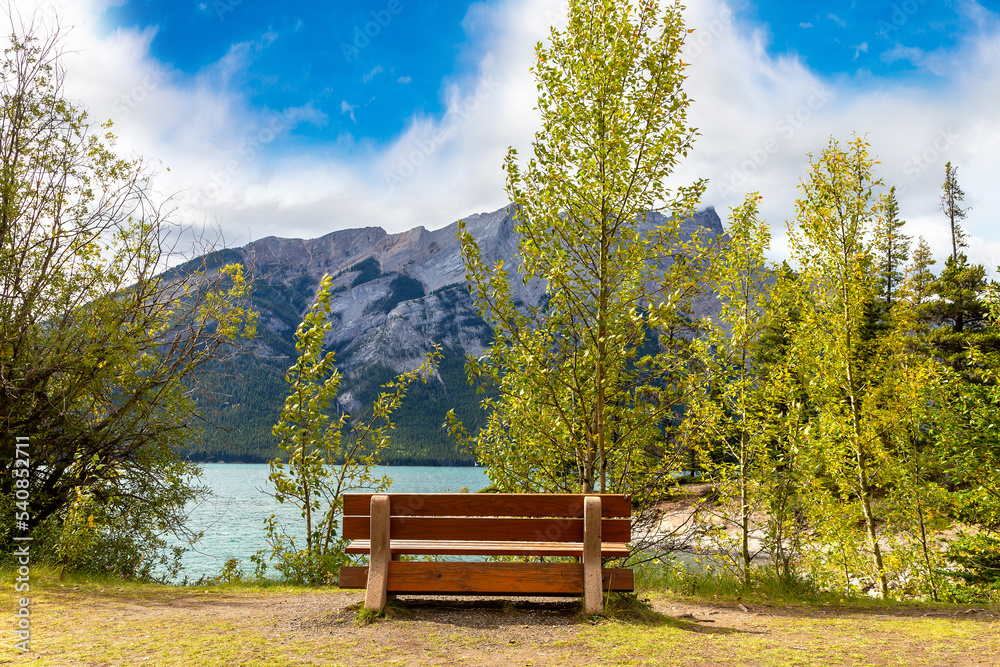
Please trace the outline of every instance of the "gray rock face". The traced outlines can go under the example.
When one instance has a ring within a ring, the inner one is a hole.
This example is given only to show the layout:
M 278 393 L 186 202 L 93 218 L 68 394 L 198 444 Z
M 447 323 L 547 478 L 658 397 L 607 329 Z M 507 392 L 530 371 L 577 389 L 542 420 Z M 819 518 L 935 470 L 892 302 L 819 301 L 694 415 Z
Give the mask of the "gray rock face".
M 416 367 L 435 343 L 479 355 L 490 341 L 491 329 L 478 315 L 468 291 L 455 223 L 431 232 L 421 226 L 393 236 L 378 228 L 340 230 L 312 240 L 267 238 L 250 244 L 239 251 L 248 258 L 252 257 L 264 282 L 270 287 L 268 300 L 257 300 L 261 313 L 260 325 L 290 345 L 295 326 L 314 298 L 319 281 L 325 273 L 334 276 L 334 328 L 328 342 L 338 351 L 338 365 L 348 376 L 376 363 L 400 372 Z M 517 236 L 508 206 L 493 212 L 476 214 L 464 219 L 468 229 L 479 245 L 484 260 L 491 264 L 501 259 L 513 270 L 517 265 Z M 724 233 L 715 209 L 709 208 L 682 223 L 682 238 L 688 239 L 696 232 L 709 240 Z M 519 280 L 512 280 L 513 296 L 528 304 L 538 304 L 545 286 L 536 280 L 526 286 Z M 364 276 L 359 264 L 373 261 L 378 268 L 378 277 Z M 645 223 L 651 227 L 667 222 L 663 214 L 648 213 Z M 263 347 L 278 348 L 273 342 L 261 341 Z

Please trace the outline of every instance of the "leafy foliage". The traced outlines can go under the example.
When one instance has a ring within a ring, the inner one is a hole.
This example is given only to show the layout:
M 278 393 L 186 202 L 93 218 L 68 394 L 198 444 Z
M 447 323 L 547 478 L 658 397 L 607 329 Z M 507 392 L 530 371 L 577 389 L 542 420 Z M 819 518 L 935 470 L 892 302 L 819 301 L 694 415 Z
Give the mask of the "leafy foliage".
M 286 378 L 291 387 L 279 420 L 272 430 L 288 459 L 272 459 L 269 479 L 275 488 L 274 497 L 281 503 L 290 502 L 300 509 L 305 525 L 304 546 L 278 524 L 275 514 L 267 521 L 266 528 L 272 559 L 277 561 L 276 567 L 286 579 L 295 583 L 331 583 L 346 559 L 344 542 L 337 536 L 344 491 L 354 488 L 385 490 L 391 481 L 385 476 L 376 476 L 374 469 L 380 462 L 380 454 L 389 444 L 389 432 L 393 427 L 390 417 L 399 406 L 409 386 L 432 371 L 439 356 L 438 350 L 431 354 L 424 365 L 385 384 L 372 410 L 371 418 L 355 427 L 348 441 L 341 436 L 349 418 L 347 414 L 334 415 L 334 401 L 342 378 L 334 365 L 334 353 L 324 351 L 324 340 L 331 327 L 329 320 L 331 279 L 327 275 L 321 281 L 316 300 L 295 332 L 298 360 L 289 368 Z
M 178 458 L 173 450 L 198 437 L 190 419 L 195 410 L 191 391 L 207 366 L 235 353 L 234 341 L 253 336 L 255 315 L 247 306 L 249 283 L 242 266 L 223 262 L 225 256 L 211 254 L 187 273 L 163 273 L 171 257 L 170 226 L 164 206 L 153 201 L 149 173 L 140 161 L 116 157 L 109 126 L 91 126 L 86 113 L 63 96 L 58 34 L 44 39 L 30 32 L 12 36 L 1 65 L 3 106 L 0 112 L 0 440 L 0 495 L 12 497 L 15 437 L 29 437 L 31 506 L 27 525 L 53 548 L 45 551 L 65 566 L 96 567 L 103 558 L 129 575 L 146 576 L 167 531 L 182 532 L 185 505 L 201 493 L 189 480 L 196 468 Z M 10 515 L 5 514 L 0 531 L 9 550 Z M 80 524 L 84 505 L 88 522 Z
M 763 511 L 776 462 L 770 447 L 775 438 L 779 418 L 770 392 L 772 381 L 766 375 L 771 367 L 758 362 L 755 356 L 761 338 L 767 330 L 772 313 L 761 306 L 769 291 L 769 274 L 764 257 L 770 238 L 767 222 L 758 218 L 758 195 L 752 192 L 741 206 L 733 209 L 728 236 L 716 262 L 714 287 L 722 306 L 717 323 L 705 322 L 707 335 L 697 344 L 705 371 L 698 379 L 705 388 L 693 395 L 686 414 L 688 433 L 700 443 L 705 471 L 718 485 L 719 507 L 727 509 L 730 499 L 739 506 L 735 512 L 724 511 L 707 525 L 708 531 L 719 543 L 720 553 L 731 556 L 741 577 L 748 586 L 751 578 L 751 562 L 757 553 L 751 553 L 750 538 L 753 516 Z M 727 528 L 735 528 L 739 536 L 737 545 L 731 544 Z
M 922 402 L 920 379 L 897 354 L 900 346 L 892 331 L 879 336 L 868 323 L 879 288 L 874 253 L 869 241 L 883 211 L 883 203 L 873 195 L 878 182 L 864 141 L 857 137 L 845 151 L 835 140 L 813 160 L 808 178 L 802 182 L 797 207 L 798 228 L 790 230 L 793 248 L 809 290 L 804 311 L 806 325 L 798 343 L 808 351 L 799 358 L 812 360 L 813 381 L 809 393 L 816 412 L 811 451 L 816 465 L 826 473 L 814 482 L 812 492 L 820 500 L 813 505 L 836 514 L 824 524 L 837 535 L 843 555 L 858 546 L 848 540 L 849 528 L 859 513 L 864 519 L 874 573 L 884 598 L 888 593 L 888 579 L 878 530 L 884 519 L 876 516 L 878 490 L 892 484 L 897 466 L 893 465 L 895 439 L 905 432 L 906 423 L 898 418 L 902 399 L 911 404 Z
M 505 265 L 486 266 L 474 239 L 460 222 L 463 257 L 477 304 L 494 329 L 495 339 L 487 357 L 468 362 L 473 379 L 487 394 L 483 402 L 490 418 L 472 445 L 500 491 L 631 492 L 635 509 L 646 513 L 662 496 L 677 462 L 672 430 L 684 392 L 681 380 L 686 369 L 686 341 L 680 334 L 691 326 L 682 314 L 699 288 L 698 277 L 704 269 L 694 244 L 685 247 L 677 236 L 682 219 L 690 215 L 704 184 L 668 190 L 667 178 L 692 145 L 694 133 L 688 126 L 680 50 L 687 34 L 679 6 L 595 0 L 570 2 L 567 30 L 552 32 L 548 45 L 537 45 L 535 70 L 542 127 L 533 144 L 534 157 L 522 168 L 512 148 L 505 163 L 508 196 L 514 202 L 522 279 L 545 281 L 547 298 L 537 307 L 519 305 L 512 296 Z M 647 212 L 663 208 L 675 216 L 663 225 L 646 224 Z
M 957 602 L 1000 602 L 1000 537 L 994 534 L 981 533 L 973 535 L 961 535 L 948 545 L 945 557 L 954 568 L 941 573 L 949 577 L 961 581 L 962 585 L 953 584 L 945 589 L 946 597 Z

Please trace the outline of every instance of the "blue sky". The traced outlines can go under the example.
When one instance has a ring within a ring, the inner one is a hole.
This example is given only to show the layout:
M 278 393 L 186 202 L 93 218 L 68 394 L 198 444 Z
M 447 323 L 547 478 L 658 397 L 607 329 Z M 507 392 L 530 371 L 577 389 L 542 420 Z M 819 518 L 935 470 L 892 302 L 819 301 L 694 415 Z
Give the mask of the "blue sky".
M 145 157 L 157 171 L 160 191 L 174 195 L 180 219 L 221 228 L 231 244 L 271 235 L 311 237 L 341 228 L 378 225 L 396 233 L 417 225 L 441 227 L 466 214 L 497 209 L 506 202 L 502 161 L 508 145 L 526 152 L 535 129 L 533 47 L 566 12 L 561 0 L 367 0 L 323 2 L 256 0 L 16 0 L 18 11 L 57 14 L 68 31 L 67 87 L 99 119 L 112 118 L 122 149 Z M 867 133 L 887 185 L 896 185 L 912 235 L 925 235 L 943 258 L 947 231 L 936 203 L 946 160 L 956 164 L 972 210 L 966 224 L 973 239 L 973 258 L 993 268 L 1000 264 L 1000 156 L 1000 0 L 873 0 L 865 2 L 822 2 L 779 0 L 688 0 L 687 23 L 695 29 L 686 51 L 692 123 L 702 132 L 694 151 L 675 176 L 679 184 L 704 176 L 712 181 L 704 201 L 724 214 L 750 190 L 760 190 L 775 234 L 775 257 L 786 254 L 783 234 L 809 154 L 821 149 L 831 136 L 847 141 L 853 132 Z
M 265 110 L 312 105 L 324 119 L 298 127 L 294 136 L 312 142 L 330 142 L 347 133 L 359 139 L 385 141 L 401 132 L 413 113 L 438 114 L 443 110 L 438 94 L 442 82 L 461 68 L 467 40 L 462 24 L 470 3 L 462 1 L 428 2 L 318 2 L 258 0 L 218 0 L 171 2 L 156 0 L 133 0 L 107 10 L 101 21 L 106 35 L 120 29 L 156 29 L 149 55 L 174 68 L 180 77 L 192 78 L 227 57 L 235 45 L 246 45 L 245 64 L 230 83 L 242 92 L 248 103 Z
M 176 70 L 178 77 L 192 78 L 223 60 L 236 47 L 246 50 L 244 65 L 230 81 L 254 107 L 273 110 L 311 105 L 318 113 L 316 121 L 296 127 L 294 137 L 313 143 L 335 142 L 346 134 L 359 142 L 388 143 L 404 131 L 413 114 L 441 115 L 446 109 L 440 94 L 442 83 L 465 74 L 476 65 L 477 46 L 490 26 L 477 24 L 470 6 L 502 8 L 501 2 L 373 0 L 323 2 L 292 0 L 277 3 L 272 0 L 128 0 L 121 5 L 108 8 L 100 20 L 106 36 L 120 29 L 156 30 L 148 52 L 154 58 Z M 850 77 L 860 86 L 908 80 L 919 86 L 934 87 L 948 78 L 919 66 L 919 55 L 954 48 L 961 36 L 974 27 L 970 18 L 958 11 L 960 3 L 943 0 L 876 1 L 840 3 L 779 0 L 736 0 L 730 4 L 737 19 L 766 32 L 771 55 L 797 57 L 815 73 L 834 79 Z
M 753 5 L 747 2 L 746 16 L 766 27 L 773 39 L 768 48 L 773 53 L 797 54 L 808 67 L 825 76 L 871 77 L 873 82 L 883 79 L 915 78 L 930 86 L 934 76 L 906 57 L 918 50 L 925 52 L 954 48 L 964 33 L 975 28 L 972 20 L 959 11 L 959 3 L 946 0 L 874 1 L 832 3 L 828 2 L 792 2 L 785 0 L 761 0 Z

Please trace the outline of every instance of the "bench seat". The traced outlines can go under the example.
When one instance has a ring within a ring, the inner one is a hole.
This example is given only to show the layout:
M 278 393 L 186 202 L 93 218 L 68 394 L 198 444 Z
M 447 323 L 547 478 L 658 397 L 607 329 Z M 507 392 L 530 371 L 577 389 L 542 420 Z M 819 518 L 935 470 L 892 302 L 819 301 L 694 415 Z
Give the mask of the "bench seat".
M 482 541 L 408 540 L 394 540 L 390 539 L 390 551 L 393 557 L 400 555 L 511 556 L 560 556 L 583 557 L 583 542 L 528 542 Z M 626 543 L 609 543 L 601 543 L 601 556 L 605 558 L 625 558 L 631 553 Z M 370 540 L 353 540 L 346 549 L 346 553 L 355 555 L 370 554 L 371 544 Z

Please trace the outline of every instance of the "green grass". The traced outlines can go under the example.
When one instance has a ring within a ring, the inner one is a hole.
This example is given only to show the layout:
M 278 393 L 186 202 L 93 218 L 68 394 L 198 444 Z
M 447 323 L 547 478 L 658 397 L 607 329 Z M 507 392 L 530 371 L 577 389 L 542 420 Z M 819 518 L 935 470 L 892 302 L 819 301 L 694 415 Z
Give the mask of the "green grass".
M 305 665 L 620 665 L 891 665 L 1000 664 L 1000 605 L 975 605 L 981 612 L 967 613 L 969 606 L 891 602 L 813 594 L 760 579 L 750 588 L 711 573 L 665 573 L 654 564 L 637 572 L 642 589 L 636 594 L 608 595 L 605 614 L 586 619 L 573 604 L 466 600 L 393 603 L 377 622 L 364 624 L 358 592 L 287 585 L 271 581 L 181 587 L 139 583 L 70 573 L 60 582 L 54 569 L 32 568 L 32 656 L 26 659 L 14 651 L 12 640 L 0 646 L 0 663 L 28 661 L 41 667 L 92 665 L 222 666 Z M 12 569 L 0 570 L 10 580 Z
M 800 578 L 787 579 L 779 576 L 774 569 L 765 567 L 753 568 L 750 586 L 731 573 L 712 565 L 709 559 L 698 557 L 689 566 L 672 559 L 659 559 L 633 567 L 637 591 L 656 592 L 669 591 L 677 595 L 733 601 L 748 598 L 758 598 L 763 600 L 794 601 L 811 604 L 826 604 L 846 599 L 859 603 L 877 603 L 878 601 L 863 595 L 821 591 Z
M 67 571 L 61 580 L 59 576 L 59 568 L 42 564 L 31 566 L 30 583 L 33 589 L 52 590 L 77 587 L 83 590 L 96 591 L 115 591 L 129 594 L 154 595 L 181 593 L 185 591 L 233 593 L 259 593 L 272 592 L 276 593 L 315 592 L 318 588 L 291 584 L 275 579 L 262 579 L 177 586 L 141 582 L 98 573 Z M 16 575 L 16 568 L 9 565 L 0 565 L 0 581 L 13 581 Z

